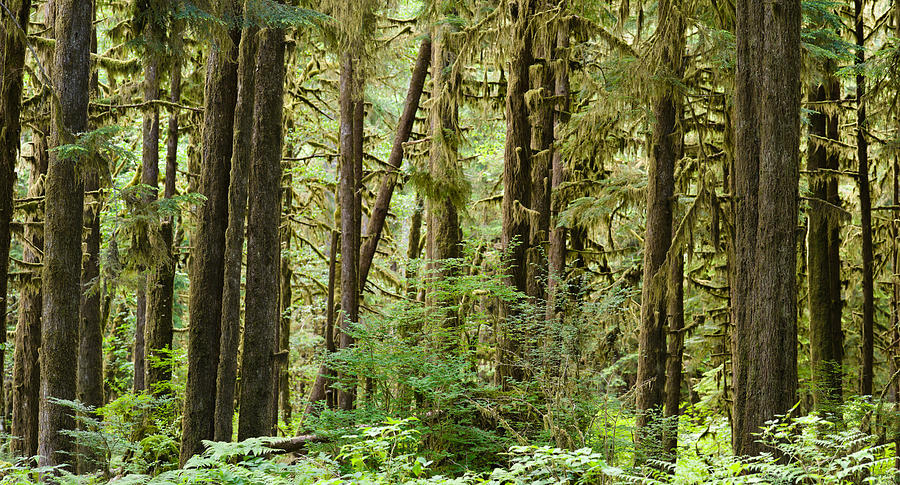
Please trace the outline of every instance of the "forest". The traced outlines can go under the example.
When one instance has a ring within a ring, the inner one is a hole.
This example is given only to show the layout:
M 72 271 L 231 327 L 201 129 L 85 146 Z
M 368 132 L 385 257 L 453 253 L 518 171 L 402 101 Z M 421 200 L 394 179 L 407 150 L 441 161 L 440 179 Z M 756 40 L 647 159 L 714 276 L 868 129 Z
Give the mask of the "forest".
M 750 484 L 900 484 L 900 0 L 0 0 L 0 252 L 0 423 L 0 484 Z

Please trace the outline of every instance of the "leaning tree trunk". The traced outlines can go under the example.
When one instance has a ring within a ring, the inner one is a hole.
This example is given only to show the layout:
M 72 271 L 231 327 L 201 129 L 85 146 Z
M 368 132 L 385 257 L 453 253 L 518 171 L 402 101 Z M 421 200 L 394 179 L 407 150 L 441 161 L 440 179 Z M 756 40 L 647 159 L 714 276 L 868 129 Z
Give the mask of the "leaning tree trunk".
M 868 143 L 865 132 L 867 128 L 865 97 L 866 79 L 863 74 L 857 74 L 856 79 L 857 116 L 856 129 L 859 198 L 860 204 L 862 251 L 862 284 L 863 300 L 862 347 L 860 395 L 873 395 L 874 362 L 874 265 L 871 211 L 871 202 L 868 161 Z M 864 0 L 854 0 L 855 12 L 855 38 L 858 48 L 856 56 L 857 65 L 865 62 L 865 54 L 863 50 L 865 42 L 864 21 Z
M 361 251 L 359 267 L 359 276 L 360 286 L 364 288 L 384 226 L 393 192 L 397 182 L 397 176 L 403 160 L 403 144 L 407 142 L 412 132 L 412 128 L 418 108 L 431 55 L 431 39 L 426 37 L 422 40 L 410 80 L 407 94 L 388 161 L 390 169 L 385 175 L 383 179 L 367 225 L 367 235 L 366 242 Z
M 810 115 L 807 168 L 811 175 L 810 186 L 812 194 L 808 218 L 807 253 L 808 260 L 810 365 L 813 377 L 813 397 L 815 407 L 820 410 L 842 401 L 842 378 L 841 367 L 843 356 L 841 317 L 842 308 L 841 295 L 839 220 L 834 213 L 840 205 L 835 174 L 839 169 L 839 154 L 828 146 L 838 140 L 838 117 L 834 108 L 839 100 L 839 84 L 836 78 L 829 76 L 823 84 L 812 87 L 809 98 L 818 111 Z
M 224 280 L 221 327 L 220 354 L 217 371 L 215 421 L 215 440 L 220 441 L 231 441 L 233 434 L 233 421 L 238 355 L 241 326 L 241 276 L 243 256 L 245 217 L 248 194 L 248 179 L 250 168 L 255 88 L 258 27 L 244 28 L 241 38 L 238 66 L 237 98 L 234 116 L 234 133 L 228 201 L 228 225 L 225 235 Z M 249 12 L 245 3 L 245 16 Z
M 199 192 L 207 198 L 201 208 L 191 257 L 190 322 L 187 355 L 188 366 L 184 402 L 180 463 L 184 464 L 189 458 L 203 450 L 202 440 L 213 439 L 216 401 L 216 380 L 220 351 L 222 300 L 224 281 L 224 258 L 230 161 L 232 152 L 233 123 L 237 93 L 237 80 L 236 47 L 240 41 L 240 31 L 234 30 L 230 32 L 232 44 L 226 52 L 214 49 L 208 54 L 203 129 L 203 142 Z M 235 13 L 239 8 L 233 0 L 219 1 L 220 10 Z
M 5 360 L 8 296 L 8 271 L 13 207 L 14 187 L 16 182 L 15 165 L 19 150 L 21 129 L 20 121 L 25 53 L 25 40 L 29 23 L 31 0 L 17 0 L 8 5 L 6 15 L 1 15 L 0 25 L 4 26 L 0 40 L 0 63 L 3 67 L 3 72 L 0 76 L 0 149 L 0 368 L 4 368 Z M 6 415 L 5 394 L 2 390 L 4 379 L 0 379 L 0 417 L 5 423 Z M 6 428 L 4 423 L 0 428 Z
M 520 0 L 514 4 L 511 34 L 510 62 L 508 72 L 506 100 L 506 137 L 504 155 L 502 211 L 501 245 L 510 266 L 507 270 L 508 284 L 519 292 L 525 293 L 527 289 L 527 252 L 530 234 L 530 226 L 527 211 L 530 206 L 531 162 L 530 145 L 530 130 L 525 95 L 529 88 L 529 69 L 532 59 L 532 41 L 529 26 L 532 13 L 532 1 Z M 519 381 L 525 376 L 522 361 L 525 329 L 513 325 L 514 309 L 508 304 L 502 304 L 501 316 L 505 321 L 505 327 L 498 343 L 498 355 L 497 378 L 502 386 L 507 387 L 510 380 Z
M 760 0 L 739 0 L 736 9 L 736 35 L 737 47 L 734 113 L 735 144 L 732 183 L 734 227 L 732 245 L 734 252 L 732 298 L 734 390 L 732 447 L 735 454 L 754 455 L 766 450 L 754 437 L 766 421 L 788 412 L 796 402 L 797 370 L 796 230 L 798 213 L 800 76 L 800 0 L 787 0 L 776 5 Z
M 667 288 L 668 272 L 662 272 L 672 241 L 673 215 L 673 201 L 675 185 L 675 165 L 680 154 L 680 139 L 678 133 L 678 99 L 677 86 L 668 84 L 659 87 L 659 97 L 655 100 L 653 109 L 655 122 L 650 147 L 650 165 L 648 171 L 646 232 L 644 240 L 644 257 L 636 388 L 637 425 L 640 430 L 639 442 L 644 455 L 660 445 L 662 427 L 658 424 L 650 425 L 661 417 L 664 411 L 666 374 L 666 330 L 668 326 Z M 680 14 L 668 0 L 662 0 L 659 5 L 658 33 L 659 43 L 659 76 L 664 79 L 681 79 L 684 24 Z
M 275 28 L 267 28 L 262 31 L 255 71 L 267 74 L 256 79 L 253 133 L 248 210 L 247 267 L 245 325 L 241 366 L 240 407 L 237 439 L 272 435 L 277 389 L 276 356 L 279 319 L 279 263 L 280 249 L 279 226 L 281 214 L 281 167 L 283 88 L 285 74 L 284 57 L 285 47 L 284 30 Z
M 39 466 L 70 465 L 74 463 L 74 440 L 62 431 L 74 429 L 75 423 L 71 409 L 57 403 L 54 399 L 73 400 L 76 396 L 77 352 L 71 351 L 78 341 L 80 296 L 82 215 L 84 198 L 82 174 L 76 171 L 79 155 L 61 156 L 59 151 L 51 150 L 45 184 L 44 265 L 42 276 L 43 298 L 40 359 L 41 363 L 41 396 L 39 420 Z M 76 142 L 75 135 L 86 131 L 89 94 L 92 2 L 73 0 L 57 0 L 55 18 L 55 43 L 53 77 L 54 97 L 51 118 L 51 148 Z

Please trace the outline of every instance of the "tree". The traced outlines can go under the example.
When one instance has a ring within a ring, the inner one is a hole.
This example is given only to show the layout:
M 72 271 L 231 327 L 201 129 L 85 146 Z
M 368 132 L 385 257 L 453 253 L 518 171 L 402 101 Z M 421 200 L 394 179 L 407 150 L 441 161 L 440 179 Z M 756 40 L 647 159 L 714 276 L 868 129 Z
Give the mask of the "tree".
M 0 337 L 0 363 L 5 362 L 5 355 L 8 301 L 8 276 L 9 258 L 1 255 L 10 253 L 11 225 L 13 217 L 13 193 L 16 180 L 15 169 L 16 161 L 19 151 L 21 127 L 20 121 L 25 57 L 25 40 L 29 23 L 31 4 L 30 0 L 19 0 L 10 4 L 2 22 L 3 29 L 0 33 L 0 63 L 3 67 L 3 73 L 0 79 L 0 120 L 4 128 L 0 128 L 0 329 L 3 333 Z M 5 418 L 5 398 L 0 394 L 0 411 Z
M 258 28 L 250 23 L 248 5 L 246 1 L 244 7 L 245 23 L 239 48 L 237 98 L 234 116 L 234 133 L 228 201 L 228 224 L 225 235 L 224 282 L 222 301 L 223 307 L 221 325 L 220 355 L 216 380 L 215 436 L 218 441 L 231 441 L 233 434 L 233 419 L 241 323 L 241 277 L 245 231 L 244 223 L 248 196 L 248 177 L 250 172 L 255 88 L 258 39 Z
M 89 61 L 91 32 L 92 2 L 72 0 L 56 0 L 55 31 L 56 41 L 54 53 L 53 84 L 55 98 L 53 102 L 50 145 L 58 150 L 51 150 L 45 187 L 44 264 L 42 277 L 43 299 L 40 359 L 41 363 L 41 395 L 38 441 L 39 465 L 73 464 L 73 439 L 62 432 L 75 428 L 71 410 L 58 403 L 55 399 L 73 400 L 76 396 L 76 354 L 71 351 L 73 342 L 78 342 L 81 265 L 81 240 L 84 191 L 83 174 L 75 171 L 81 155 L 59 148 L 76 142 L 76 135 L 86 131 L 90 76 Z
M 735 454 L 759 454 L 764 448 L 753 436 L 766 421 L 789 411 L 796 402 L 797 377 L 796 225 L 798 216 L 799 140 L 800 1 L 792 0 L 776 5 L 757 0 L 740 0 L 736 6 L 736 32 L 737 52 L 734 91 L 734 158 L 731 181 L 734 224 L 731 299 L 732 303 L 734 396 L 732 448 Z
M 871 198 L 869 182 L 868 141 L 866 137 L 867 124 L 866 105 L 866 77 L 861 73 L 856 76 L 856 99 L 857 103 L 856 136 L 858 170 L 857 177 L 860 206 L 862 253 L 862 284 L 863 300 L 862 337 L 862 352 L 860 393 L 864 395 L 873 395 L 874 368 L 874 315 L 875 311 L 874 294 L 874 262 L 872 232 Z M 858 49 L 856 55 L 857 64 L 863 64 L 865 60 L 865 41 L 864 0 L 854 0 L 855 38 Z
M 203 449 L 202 440 L 214 438 L 214 425 L 216 390 L 216 380 L 220 351 L 222 300 L 224 280 L 224 258 L 230 160 L 232 152 L 233 121 L 237 94 L 237 79 L 236 48 L 240 42 L 240 30 L 232 28 L 229 32 L 230 43 L 210 50 L 208 56 L 204 104 L 203 143 L 200 179 L 200 191 L 207 199 L 201 208 L 192 255 L 190 297 L 190 327 L 188 345 L 188 366 L 183 415 L 180 463 L 184 464 L 189 458 Z M 232 18 L 240 6 L 230 0 L 223 0 L 217 3 L 218 12 Z
M 506 136 L 504 153 L 501 245 L 509 263 L 508 278 L 509 285 L 525 294 L 527 287 L 527 251 L 530 238 L 530 226 L 527 210 L 530 206 L 531 164 L 530 141 L 531 137 L 525 95 L 529 88 L 529 68 L 532 62 L 531 16 L 534 12 L 533 0 L 520 0 L 509 5 L 512 25 L 510 35 L 511 44 L 506 97 Z M 509 379 L 517 381 L 524 377 L 524 370 L 520 362 L 525 337 L 523 329 L 513 323 L 514 311 L 508 304 L 502 306 L 502 318 L 506 318 L 506 328 L 500 346 L 497 374 L 500 384 L 506 386 Z
M 560 286 L 565 280 L 567 229 L 559 224 L 559 214 L 563 206 L 561 187 L 568 176 L 561 150 L 557 148 L 552 151 L 550 190 L 550 226 L 548 260 L 547 307 L 548 317 L 555 315 L 561 306 L 558 296 Z M 554 140 L 561 140 L 570 115 L 569 49 L 570 45 L 570 18 L 563 17 L 558 25 L 554 59 L 555 77 L 554 94 L 556 98 L 556 106 L 553 114 L 554 132 Z M 565 13 L 566 2 L 562 1 L 561 8 Z
M 813 198 L 808 212 L 808 258 L 810 366 L 813 374 L 813 396 L 816 407 L 821 409 L 842 402 L 842 374 L 843 346 L 840 259 L 840 230 L 839 219 L 834 213 L 841 204 L 838 192 L 838 184 L 833 174 L 839 170 L 839 154 L 828 145 L 839 138 L 837 113 L 825 108 L 826 103 L 833 104 L 838 102 L 840 95 L 840 84 L 835 77 L 828 75 L 823 82 L 811 88 L 809 94 L 810 103 L 819 107 L 816 112 L 810 115 L 807 167 L 812 176 L 810 186 Z
M 271 435 L 277 408 L 278 376 L 276 372 L 276 353 L 278 349 L 280 244 L 279 229 L 281 214 L 281 153 L 285 42 L 283 29 L 270 26 L 261 31 L 255 72 L 268 74 L 256 79 L 252 151 L 249 184 L 247 255 L 246 313 L 241 366 L 241 385 L 238 439 Z
M 659 17 L 657 23 L 657 53 L 658 61 L 657 76 L 663 79 L 663 85 L 657 88 L 658 96 L 653 103 L 654 124 L 650 148 L 650 163 L 648 171 L 646 232 L 644 240 L 644 256 L 641 304 L 641 321 L 638 350 L 636 407 L 639 413 L 637 420 L 638 427 L 644 428 L 653 421 L 652 413 L 662 414 L 666 395 L 666 383 L 668 312 L 667 285 L 669 273 L 664 266 L 669 253 L 680 249 L 671 248 L 673 228 L 673 200 L 675 192 L 675 166 L 680 154 L 679 114 L 677 84 L 681 77 L 684 40 L 684 22 L 680 14 L 668 0 L 659 3 Z M 659 425 L 650 430 L 641 430 L 643 445 L 646 449 L 650 442 L 659 443 Z

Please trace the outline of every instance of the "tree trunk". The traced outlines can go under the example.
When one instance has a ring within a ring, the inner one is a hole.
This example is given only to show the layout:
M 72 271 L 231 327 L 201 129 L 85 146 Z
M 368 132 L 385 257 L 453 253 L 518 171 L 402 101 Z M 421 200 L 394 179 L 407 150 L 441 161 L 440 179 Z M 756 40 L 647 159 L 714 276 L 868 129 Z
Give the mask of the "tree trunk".
M 403 144 L 409 140 L 422 92 L 431 54 L 431 39 L 426 37 L 421 42 L 417 58 L 413 69 L 403 110 L 399 120 L 391 152 L 388 159 L 388 163 L 391 168 L 384 176 L 367 225 L 367 238 L 361 252 L 359 267 L 359 275 L 360 287 L 364 288 L 383 229 L 392 196 L 397 180 L 397 175 L 403 160 Z
M 650 147 L 650 165 L 648 171 L 646 232 L 644 240 L 644 252 L 641 309 L 636 386 L 637 427 L 644 428 L 660 418 L 664 412 L 666 377 L 666 331 L 668 324 L 667 284 L 669 272 L 661 273 L 672 242 L 673 220 L 673 201 L 675 186 L 675 166 L 680 154 L 677 87 L 668 80 L 665 85 L 659 87 L 659 97 L 655 100 L 653 109 L 655 122 Z M 659 43 L 659 58 L 658 75 L 664 79 L 681 79 L 684 23 L 680 15 L 667 0 L 661 0 L 659 7 L 659 16 L 657 24 Z M 639 438 L 642 450 L 645 454 L 661 443 L 661 426 L 656 425 L 642 431 Z
M 167 258 L 156 265 L 148 282 L 148 304 L 152 310 L 148 315 L 146 330 L 146 386 L 156 395 L 164 394 L 171 395 L 173 389 L 165 384 L 172 379 L 172 367 L 157 360 L 170 360 L 173 337 L 173 319 L 174 279 L 177 261 L 177 256 L 173 247 L 173 227 L 175 223 L 173 216 L 161 221 L 159 242 Z M 166 164 L 164 198 L 171 199 L 175 194 L 175 184 L 177 176 L 177 159 L 179 120 L 178 111 L 172 110 L 169 117 L 167 131 Z M 170 75 L 170 89 L 169 102 L 179 103 L 181 96 L 181 72 L 182 66 L 181 55 L 176 52 Z M 177 50 L 181 49 L 181 26 L 176 24 L 171 37 L 173 48 Z
M 564 201 L 560 190 L 567 177 L 566 163 L 560 150 L 556 149 L 552 153 L 551 164 L 550 215 L 551 223 L 548 259 L 547 315 L 549 319 L 556 315 L 562 307 L 562 303 L 557 297 L 560 286 L 565 278 L 567 229 L 558 225 L 558 216 L 563 207 Z M 558 28 L 554 60 L 555 68 L 555 85 L 556 107 L 554 113 L 554 141 L 561 141 L 564 128 L 570 118 L 569 51 L 570 21 L 567 16 L 560 20 Z
M 857 116 L 856 129 L 859 198 L 860 204 L 862 251 L 863 316 L 862 325 L 862 352 L 860 394 L 872 396 L 873 391 L 874 365 L 874 264 L 872 232 L 871 207 L 868 160 L 868 143 L 865 133 L 867 127 L 865 97 L 866 79 L 863 74 L 857 74 L 856 79 Z M 862 49 L 865 43 L 863 0 L 854 0 L 855 12 L 855 35 L 856 43 L 860 48 L 856 54 L 857 65 L 865 62 L 865 54 Z
M 450 43 L 453 29 L 449 24 L 440 24 L 434 30 L 431 56 L 432 100 L 430 116 L 430 132 L 431 142 L 429 166 L 433 186 L 426 200 L 426 209 L 429 215 L 429 223 L 427 237 L 428 252 L 433 266 L 432 273 L 427 277 L 439 282 L 455 275 L 442 261 L 460 257 L 460 230 L 457 206 L 459 202 L 463 177 L 458 162 L 458 143 L 459 137 L 457 91 L 457 70 L 453 68 L 457 54 Z M 429 302 L 447 309 L 442 324 L 452 333 L 458 325 L 458 315 L 450 309 L 454 307 L 453 300 L 445 297 L 438 301 L 430 295 L 447 295 L 439 290 L 429 294 Z M 452 349 L 458 345 L 458 337 L 450 335 L 444 345 Z
M 510 266 L 507 270 L 508 284 L 516 290 L 525 293 L 527 289 L 527 254 L 530 232 L 529 217 L 526 210 L 530 207 L 531 164 L 530 145 L 530 129 L 525 94 L 529 88 L 529 70 L 532 60 L 532 41 L 529 26 L 533 8 L 531 0 L 520 0 L 511 5 L 512 29 L 506 100 L 506 137 L 504 154 L 501 247 Z M 501 317 L 505 322 L 505 327 L 500 338 L 497 373 L 498 383 L 507 388 L 509 380 L 520 381 L 524 376 L 523 358 L 524 329 L 514 327 L 514 309 L 508 304 L 502 304 Z
M 347 332 L 352 324 L 358 321 L 358 265 L 359 247 L 356 243 L 360 229 L 355 213 L 357 205 L 357 165 L 355 144 L 356 132 L 356 107 L 361 98 L 356 79 L 356 60 L 349 54 L 344 54 L 342 61 L 340 79 L 340 152 L 341 161 L 339 186 L 341 211 L 341 293 L 340 338 L 339 347 L 343 349 L 351 347 L 354 343 L 351 335 Z M 356 390 L 338 391 L 338 407 L 343 410 L 352 410 Z
M 800 0 L 789 0 L 776 5 L 759 0 L 738 0 L 736 11 L 737 53 L 734 114 L 735 142 L 732 184 L 734 223 L 734 255 L 732 296 L 734 397 L 732 446 L 735 454 L 754 455 L 764 451 L 764 446 L 755 441 L 755 435 L 767 420 L 789 411 L 796 401 L 797 375 L 796 229 L 798 213 L 799 144 Z
M 684 304 L 683 300 L 684 262 L 683 256 L 679 254 L 673 255 L 672 264 L 669 269 L 667 285 L 667 315 L 668 329 L 665 388 L 664 417 L 667 421 L 664 428 L 663 449 L 666 458 L 674 463 L 677 458 L 678 430 L 678 418 L 680 411 L 682 379 L 683 375 L 682 368 L 684 348 Z
M 283 29 L 267 28 L 262 31 L 255 72 L 267 73 L 256 80 L 253 136 L 248 211 L 247 266 L 245 325 L 241 366 L 240 404 L 238 439 L 272 435 L 277 388 L 276 360 L 277 332 L 279 321 L 279 263 L 280 249 L 279 226 L 281 214 L 281 166 L 283 87 L 285 74 L 284 57 L 285 46 Z
M 58 151 L 51 150 L 45 184 L 44 265 L 42 277 L 43 299 L 40 359 L 41 363 L 41 396 L 39 420 L 39 466 L 73 465 L 74 440 L 61 431 L 75 429 L 72 410 L 53 401 L 57 399 L 73 400 L 76 396 L 77 353 L 71 350 L 78 342 L 81 264 L 82 216 L 84 196 L 84 184 L 80 173 L 75 171 L 78 155 L 62 159 Z M 53 83 L 58 99 L 54 101 L 51 117 L 51 148 L 75 142 L 75 134 L 86 132 L 89 94 L 92 2 L 72 0 L 56 0 Z
M 146 300 L 146 290 L 144 286 L 137 289 L 136 300 L 136 307 L 134 337 L 134 341 L 132 351 L 133 373 L 133 392 L 136 393 L 146 390 L 146 384 L 145 379 L 146 375 L 145 360 L 146 311 L 147 307 Z
M 239 51 L 237 98 L 234 116 L 234 133 L 230 181 L 228 196 L 228 226 L 225 234 L 224 283 L 222 302 L 221 336 L 216 388 L 215 437 L 216 441 L 230 441 L 233 437 L 233 420 L 239 344 L 241 336 L 241 277 L 245 231 L 245 217 L 248 195 L 248 180 L 250 171 L 255 88 L 255 76 L 258 41 L 258 28 L 249 26 L 243 30 Z M 249 12 L 245 3 L 245 16 Z
M 820 140 L 838 140 L 838 115 L 834 112 L 828 114 L 824 108 L 810 115 L 807 168 L 811 175 L 810 187 L 813 198 L 810 203 L 807 242 L 809 301 L 810 320 L 809 324 L 810 362 L 813 379 L 813 397 L 815 407 L 821 410 L 832 405 L 839 404 L 842 399 L 842 378 L 841 367 L 843 355 L 841 319 L 842 305 L 841 298 L 839 220 L 833 215 L 834 207 L 840 206 L 836 179 L 832 174 L 839 170 L 839 155 Z M 809 97 L 811 103 L 836 105 L 839 100 L 839 84 L 836 78 L 830 77 L 822 84 L 812 87 Z
M 234 29 L 230 34 L 232 44 L 226 53 L 213 48 L 208 55 L 203 128 L 203 143 L 199 192 L 207 198 L 201 208 L 191 257 L 190 324 L 187 358 L 188 366 L 185 392 L 180 461 L 182 465 L 192 456 L 203 450 L 202 440 L 214 439 L 214 425 L 216 401 L 216 378 L 219 359 L 224 271 L 225 234 L 228 214 L 227 204 L 234 116 L 237 93 L 237 50 L 240 40 L 240 32 Z M 219 9 L 232 15 L 239 10 L 236 2 L 224 0 L 219 2 Z
M 534 303 L 546 299 L 546 284 L 548 273 L 547 251 L 551 217 L 551 193 L 553 141 L 554 137 L 554 108 L 555 78 L 551 63 L 557 38 L 549 36 L 541 41 L 536 39 L 534 50 L 531 85 L 536 95 L 531 98 L 531 168 L 530 201 L 532 209 L 527 257 L 527 293 Z
M 329 268 L 326 304 L 326 322 L 324 333 L 326 351 L 329 356 L 336 351 L 334 336 L 335 302 L 336 270 L 336 257 L 339 245 L 339 234 L 336 230 L 332 230 L 329 257 Z M 330 379 L 331 371 L 326 364 L 322 364 L 319 370 L 317 378 L 313 385 L 305 412 L 307 414 L 312 414 L 318 411 L 315 406 L 322 400 L 326 401 L 326 406 L 330 409 L 335 407 L 334 393 L 330 386 Z
M 407 258 L 409 261 L 407 265 L 405 277 L 407 282 L 407 298 L 412 301 L 416 300 L 418 293 L 418 286 L 416 282 L 418 270 L 418 264 L 412 261 L 419 258 L 421 250 L 421 231 L 424 207 L 424 202 L 421 196 L 416 194 L 416 203 L 410 224 L 408 239 Z
M 30 0 L 17 0 L 7 5 L 8 10 L 0 22 L 4 28 L 0 33 L 3 37 L 0 41 L 0 62 L 4 68 L 0 81 L 0 152 L 0 334 L 0 368 L 5 368 L 8 295 L 8 256 L 10 247 L 11 235 L 10 231 L 13 214 L 13 199 L 16 180 L 15 167 L 19 151 L 21 130 L 20 117 L 22 102 L 23 79 L 25 55 L 25 42 L 29 21 L 31 4 Z M 5 392 L 0 392 L 0 429 L 5 430 L 5 422 L 8 415 L 5 400 Z M 0 372 L 0 386 L 6 380 L 1 378 L 5 373 Z
M 281 227 L 280 231 L 281 245 L 280 276 L 280 306 L 279 311 L 281 326 L 280 325 L 278 352 L 279 380 L 278 384 L 281 416 L 285 424 L 291 424 L 292 412 L 290 378 L 290 336 L 292 320 L 291 314 L 292 306 L 292 279 L 293 275 L 290 254 L 291 250 L 292 228 L 290 220 L 293 210 L 293 200 L 292 177 L 290 170 L 283 175 L 281 186 L 283 193 Z
M 40 397 L 40 375 L 39 352 L 41 341 L 41 320 L 42 296 L 40 274 L 35 272 L 32 277 L 19 284 L 18 315 L 15 342 L 12 401 L 12 419 L 11 434 L 17 438 L 10 442 L 11 451 L 14 456 L 36 456 L 38 448 L 38 416 Z M 32 134 L 34 159 L 29 178 L 28 198 L 41 197 L 44 192 L 43 176 L 47 173 L 48 153 L 46 139 L 43 134 L 36 131 Z M 27 263 L 40 263 L 42 259 L 43 231 L 34 224 L 42 220 L 42 215 L 27 215 L 25 222 L 23 260 Z

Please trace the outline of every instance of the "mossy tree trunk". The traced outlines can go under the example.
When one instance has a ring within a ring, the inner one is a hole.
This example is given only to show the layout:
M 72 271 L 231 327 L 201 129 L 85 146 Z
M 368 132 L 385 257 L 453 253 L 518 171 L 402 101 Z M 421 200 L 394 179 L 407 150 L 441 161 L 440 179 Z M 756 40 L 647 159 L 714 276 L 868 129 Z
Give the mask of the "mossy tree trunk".
M 43 297 L 40 360 L 41 364 L 41 387 L 38 444 L 39 466 L 74 465 L 74 439 L 62 432 L 76 428 L 72 410 L 58 403 L 54 399 L 72 400 L 76 397 L 77 353 L 71 350 L 78 341 L 81 285 L 81 264 L 82 216 L 84 197 L 83 173 L 75 170 L 80 157 L 51 149 L 45 186 L 44 263 L 42 278 Z M 87 131 L 87 115 L 89 96 L 92 1 L 56 0 L 55 29 L 56 42 L 54 52 L 53 85 L 55 96 L 51 113 L 51 148 L 76 142 L 75 135 Z
M 276 370 L 276 352 L 278 348 L 280 244 L 279 229 L 281 214 L 281 168 L 283 88 L 285 74 L 284 55 L 285 49 L 284 30 L 275 28 L 262 29 L 257 57 L 256 72 L 267 74 L 256 79 L 254 103 L 252 151 L 249 184 L 245 318 L 241 367 L 240 408 L 237 439 L 272 435 L 277 403 L 278 376 Z
M 812 194 L 808 216 L 807 255 L 808 260 L 810 365 L 813 378 L 813 396 L 815 408 L 820 409 L 839 403 L 842 399 L 842 381 L 843 337 L 841 321 L 842 313 L 840 262 L 840 220 L 835 211 L 841 204 L 838 193 L 837 181 L 834 175 L 839 169 L 839 154 L 828 146 L 839 140 L 837 107 L 840 97 L 840 83 L 833 76 L 827 75 L 825 81 L 810 88 L 809 99 L 817 111 L 810 115 L 807 168 L 811 175 L 810 187 Z
M 216 401 L 216 379 L 220 353 L 222 302 L 224 279 L 225 234 L 228 216 L 228 192 L 235 106 L 237 95 L 237 47 L 240 42 L 240 31 L 235 29 L 229 32 L 231 44 L 220 48 L 228 50 L 211 49 L 208 55 L 205 93 L 203 131 L 199 190 L 207 198 L 200 210 L 191 259 L 190 321 L 187 357 L 188 365 L 184 402 L 180 463 L 184 464 L 189 458 L 203 450 L 202 440 L 214 439 L 214 425 Z M 239 11 L 239 5 L 232 0 L 221 0 L 217 6 L 218 12 L 233 15 Z
M 637 425 L 639 429 L 639 444 L 645 456 L 661 445 L 662 428 L 658 420 L 664 414 L 667 357 L 668 303 L 667 294 L 669 273 L 664 266 L 672 244 L 673 226 L 673 199 L 675 191 L 675 167 L 680 155 L 679 93 L 677 88 L 682 74 L 682 59 L 684 47 L 684 22 L 676 6 L 668 0 L 662 0 L 659 5 L 659 15 L 657 23 L 658 60 L 657 75 L 661 80 L 653 106 L 654 121 L 650 148 L 650 164 L 648 172 L 646 225 L 641 302 L 641 324 L 639 333 L 636 390 Z
M 548 319 L 554 317 L 562 307 L 562 302 L 558 298 L 559 290 L 565 278 L 567 229 L 557 225 L 559 215 L 564 203 L 560 188 L 567 178 L 566 162 L 563 158 L 561 150 L 555 148 L 552 153 L 551 166 L 550 201 L 550 227 L 548 261 L 547 304 Z M 554 113 L 554 141 L 560 141 L 570 116 L 569 50 L 570 38 L 569 17 L 563 17 L 558 24 L 554 59 L 555 79 L 554 94 L 556 98 L 556 105 Z M 561 2 L 561 8 L 566 9 L 566 2 Z
M 3 29 L 0 33 L 0 63 L 3 67 L 3 72 L 0 76 L 0 139 L 0 255 L 8 255 L 10 248 L 14 190 L 16 180 L 15 167 L 19 152 L 21 128 L 20 117 L 22 102 L 23 79 L 25 55 L 25 40 L 29 23 L 31 4 L 30 0 L 14 0 L 7 5 L 8 12 L 4 12 L 0 21 Z M 9 257 L 0 256 L 0 334 L 0 367 L 5 363 L 5 357 L 8 298 L 8 279 Z M 0 392 L 0 417 L 5 422 L 7 415 L 5 397 L 5 392 Z
M 860 395 L 872 395 L 874 374 L 874 320 L 875 316 L 874 293 L 874 263 L 870 188 L 869 175 L 866 104 L 866 77 L 861 73 L 856 76 L 856 98 L 857 104 L 856 137 L 858 170 L 857 177 L 860 204 L 863 307 L 862 318 L 862 353 L 860 375 Z M 856 55 L 857 64 L 865 63 L 865 53 L 863 49 L 865 45 L 864 0 L 854 0 L 855 38 L 858 49 Z
M 245 218 L 248 195 L 248 180 L 250 172 L 255 89 L 258 40 L 258 27 L 250 26 L 243 29 L 239 50 L 238 67 L 237 98 L 234 116 L 234 132 L 230 180 L 228 192 L 228 224 L 225 236 L 224 279 L 221 326 L 220 355 L 217 371 L 215 421 L 215 439 L 219 441 L 230 441 L 233 436 L 233 419 L 236 387 L 238 355 L 241 327 L 241 278 L 245 232 Z M 248 15 L 246 3 L 243 14 Z
M 510 11 L 512 26 L 510 30 L 510 57 L 508 73 L 506 101 L 506 138 L 504 152 L 501 246 L 508 264 L 508 284 L 524 294 L 527 290 L 527 251 L 530 238 L 530 220 L 527 211 L 530 206 L 531 164 L 530 141 L 531 137 L 525 95 L 529 87 L 529 69 L 532 62 L 532 35 L 530 23 L 534 8 L 534 0 L 520 0 L 510 4 Z M 498 382 L 506 388 L 510 380 L 519 381 L 524 377 L 523 351 L 526 339 L 525 330 L 515 323 L 515 309 L 509 304 L 502 304 L 501 317 L 504 321 L 504 328 L 499 341 L 497 374 Z

